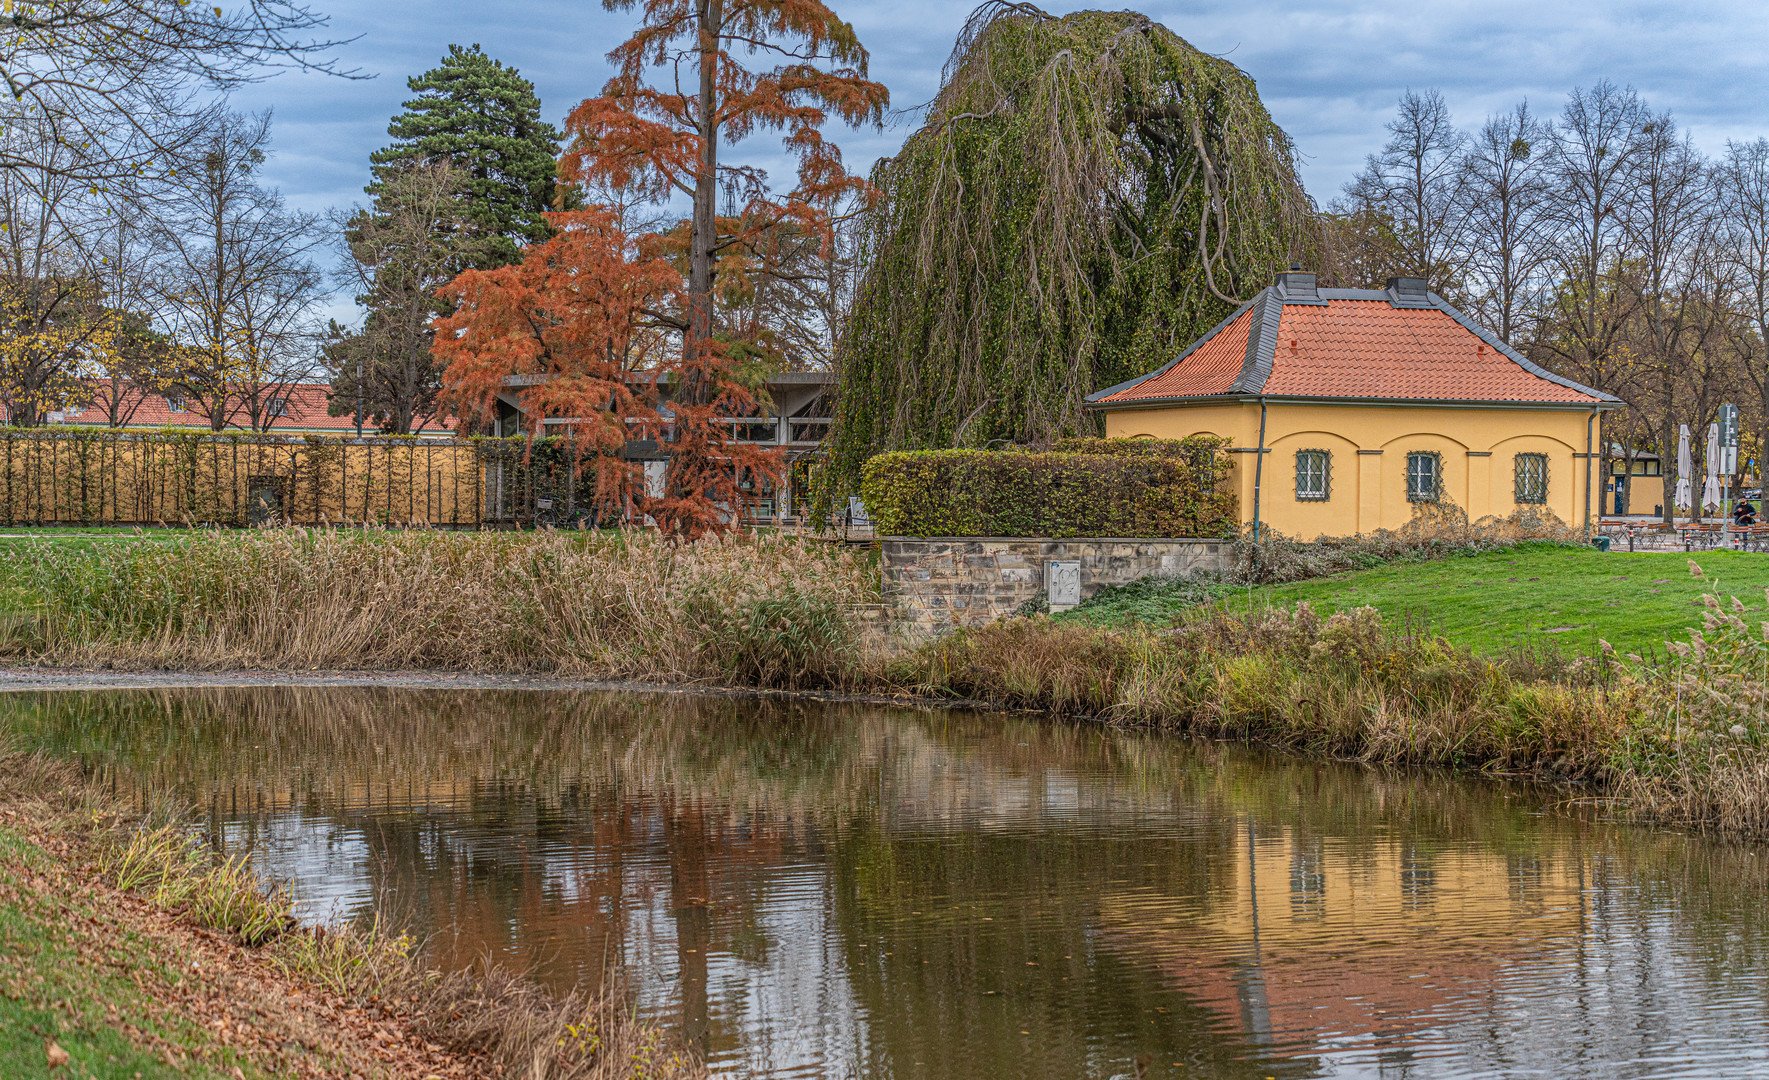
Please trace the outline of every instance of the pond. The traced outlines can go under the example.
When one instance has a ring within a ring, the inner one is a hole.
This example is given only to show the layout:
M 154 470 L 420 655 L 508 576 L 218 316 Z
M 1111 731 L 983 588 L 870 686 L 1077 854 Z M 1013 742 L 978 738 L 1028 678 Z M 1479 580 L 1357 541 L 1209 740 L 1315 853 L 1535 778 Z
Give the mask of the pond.
M 508 964 L 562 988 L 618 968 L 642 1011 L 679 1031 L 727 1076 L 933 1078 L 1769 1075 L 1769 869 L 1760 850 L 1614 824 L 1554 806 L 1565 795 L 1517 785 L 1372 770 L 1105 728 L 963 712 L 667 694 L 308 687 L 0 694 L 0 730 L 74 758 L 138 804 L 171 797 L 196 803 L 215 843 L 252 854 L 262 872 L 293 883 L 308 918 L 384 916 L 412 926 L 437 964 Z

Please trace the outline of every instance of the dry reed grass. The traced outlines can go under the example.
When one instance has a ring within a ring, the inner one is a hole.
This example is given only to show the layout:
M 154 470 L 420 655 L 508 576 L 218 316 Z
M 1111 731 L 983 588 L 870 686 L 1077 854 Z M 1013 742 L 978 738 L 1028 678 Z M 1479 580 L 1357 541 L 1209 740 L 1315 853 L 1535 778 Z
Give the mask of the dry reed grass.
M 960 631 L 897 662 L 895 676 L 923 693 L 985 699 L 1026 708 L 1085 715 L 1203 735 L 1260 741 L 1322 754 L 1389 763 L 1526 771 L 1598 782 L 1609 796 L 1642 818 L 1731 833 L 1769 834 L 1769 624 L 1749 625 L 1743 604 L 1708 594 L 1703 624 L 1661 658 L 1571 655 L 1549 648 L 1517 648 L 1496 656 L 1477 654 L 1414 626 L 1386 624 L 1372 607 L 1321 617 L 1309 605 L 1236 613 L 1205 607 L 1171 630 L 1113 629 L 1032 617 Z
M 1650 687 L 1593 660 L 1568 660 L 1528 653 L 1496 658 L 1482 657 L 1433 636 L 1384 625 L 1377 611 L 1367 608 L 1323 618 L 1305 604 L 1241 615 L 1209 610 L 1172 631 L 1112 630 L 1026 618 L 957 633 L 905 659 L 899 671 L 922 691 L 978 698 L 1064 713 L 1086 714 L 1192 733 L 1253 740 L 1374 761 L 1481 768 L 1546 769 L 1573 776 L 1608 776 L 1650 696 Z
M 468 533 L 284 529 L 196 535 L 179 543 L 116 542 L 99 551 L 40 541 L 13 550 L 25 563 L 11 575 L 39 604 L 31 630 L 12 629 L 0 648 L 18 657 L 60 664 L 179 667 L 197 670 L 243 667 L 413 669 L 554 673 L 589 677 L 731 682 L 781 688 L 840 687 L 859 666 L 860 632 L 849 606 L 876 598 L 877 584 L 866 557 L 820 541 L 770 535 L 672 545 L 649 533 Z

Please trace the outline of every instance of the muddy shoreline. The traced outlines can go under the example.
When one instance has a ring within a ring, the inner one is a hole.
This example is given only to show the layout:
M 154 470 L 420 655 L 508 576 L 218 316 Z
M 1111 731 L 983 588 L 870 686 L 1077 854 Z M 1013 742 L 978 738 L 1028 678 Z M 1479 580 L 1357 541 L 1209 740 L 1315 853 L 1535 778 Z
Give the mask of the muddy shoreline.
M 695 683 L 659 683 L 630 680 L 601 680 L 563 677 L 417 671 L 327 670 L 301 672 L 271 669 L 207 671 L 85 669 L 50 667 L 0 667 L 0 693 L 14 691 L 67 690 L 75 691 L 255 687 L 382 687 L 398 689 L 572 690 L 751 698 L 781 698 L 917 708 L 953 708 L 982 711 L 1018 711 L 984 700 L 860 694 L 829 691 L 756 689 Z

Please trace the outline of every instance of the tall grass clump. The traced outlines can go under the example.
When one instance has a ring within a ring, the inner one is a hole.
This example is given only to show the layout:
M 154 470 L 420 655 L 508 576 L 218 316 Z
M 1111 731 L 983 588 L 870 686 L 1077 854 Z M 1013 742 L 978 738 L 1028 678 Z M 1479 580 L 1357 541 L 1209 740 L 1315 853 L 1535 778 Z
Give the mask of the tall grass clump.
M 190 831 L 174 826 L 135 830 L 98 847 L 97 868 L 123 890 L 137 892 L 162 907 L 176 908 L 198 925 L 234 934 L 247 946 L 261 945 L 293 927 L 292 898 L 285 888 L 260 883 L 244 857 L 215 860 Z
M 1486 658 L 1426 632 L 1386 625 L 1369 607 L 1322 618 L 1307 603 L 1244 614 L 1205 609 L 1172 630 L 1112 629 L 1033 618 L 957 632 L 903 662 L 903 677 L 928 691 L 1149 725 L 1188 733 L 1262 741 L 1336 756 L 1472 768 L 1546 768 L 1565 775 L 1607 776 L 1651 692 L 1647 684 L 1600 662 L 1527 654 Z
M 1387 623 L 1369 606 L 1324 617 L 1306 603 L 1244 612 L 1204 606 L 1179 614 L 1177 625 L 1162 629 L 1135 623 L 1119 628 L 1035 616 L 959 631 L 896 662 L 895 677 L 925 693 L 977 699 L 1207 736 L 1257 741 L 1331 756 L 1482 770 L 1525 771 L 1596 783 L 1600 796 L 1643 818 L 1742 834 L 1769 834 L 1769 622 L 1750 624 L 1743 603 L 1709 592 L 1701 625 L 1661 656 L 1619 655 L 1605 643 L 1601 655 L 1578 655 L 1543 646 L 1482 655 L 1417 625 Z
M 1648 661 L 1635 654 L 1613 659 L 1617 666 L 1640 671 L 1652 686 L 1658 722 L 1624 746 L 1626 768 L 1617 794 L 1654 817 L 1699 827 L 1713 826 L 1732 832 L 1769 833 L 1769 621 L 1752 626 L 1744 617 L 1746 608 L 1735 596 L 1724 602 L 1716 592 L 1706 593 L 1701 627 L 1690 630 L 1688 641 L 1667 643 L 1667 656 Z M 1704 576 L 1699 564 L 1689 562 L 1692 575 Z
M 7 655 L 57 663 L 173 666 L 200 670 L 245 666 L 539 672 L 589 677 L 721 681 L 773 687 L 840 686 L 854 672 L 860 632 L 849 608 L 877 598 L 879 588 L 866 556 L 825 542 L 772 534 L 673 545 L 648 532 L 462 532 L 296 529 L 198 533 L 176 542 L 119 541 L 95 551 L 41 541 L 18 546 L 6 557 L 23 560 L 12 575 L 36 602 L 32 628 L 0 638 Z

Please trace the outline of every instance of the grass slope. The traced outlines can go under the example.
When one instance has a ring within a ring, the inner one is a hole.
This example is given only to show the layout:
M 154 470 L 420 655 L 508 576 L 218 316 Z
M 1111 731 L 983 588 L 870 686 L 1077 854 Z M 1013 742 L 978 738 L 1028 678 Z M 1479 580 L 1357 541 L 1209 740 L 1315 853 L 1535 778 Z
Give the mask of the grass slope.
M 1723 597 L 1736 596 L 1753 612 L 1765 611 L 1764 590 L 1769 587 L 1769 557 L 1755 553 L 1634 554 L 1525 544 L 1515 550 L 1424 562 L 1396 562 L 1372 569 L 1279 586 L 1201 590 L 1196 584 L 1149 585 L 1104 596 L 1069 617 L 1098 623 L 1165 622 L 1187 608 L 1213 600 L 1230 611 L 1307 601 L 1324 613 L 1371 605 L 1389 620 L 1421 623 L 1459 644 L 1486 651 L 1550 642 L 1581 651 L 1595 650 L 1600 636 L 1625 653 L 1661 650 L 1666 640 L 1686 640 L 1688 627 L 1700 624 L 1701 595 L 1711 587 Z M 1708 582 L 1693 577 L 1687 568 L 1692 557 L 1704 570 Z
M 19 880 L 27 872 L 46 880 L 57 868 L 41 851 L 8 828 L 0 827 L 0 968 L 8 972 L 0 978 L 0 1077 L 21 1078 L 49 1076 L 46 1043 L 52 1039 L 71 1056 L 63 1075 L 131 1080 L 166 1077 L 228 1077 L 227 1066 L 250 1064 L 228 1055 L 219 1069 L 198 1061 L 170 1059 L 143 1048 L 142 1042 L 168 1043 L 214 1050 L 212 1038 L 196 1022 L 151 1008 L 143 987 L 118 972 L 150 973 L 153 978 L 175 981 L 182 978 L 130 932 L 94 935 L 79 932 L 99 922 L 99 913 L 67 889 L 32 889 Z M 262 1076 L 256 1069 L 244 1069 L 245 1075 Z

